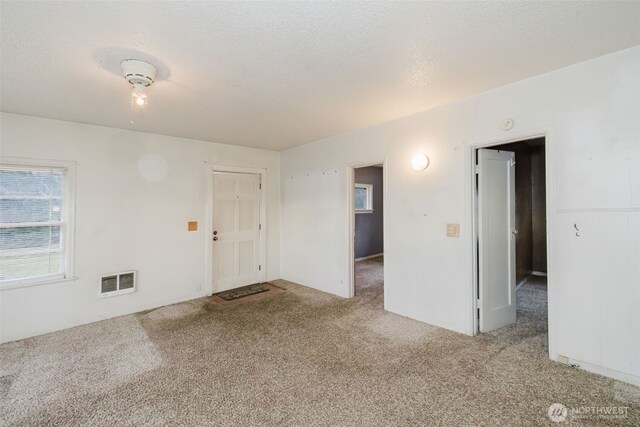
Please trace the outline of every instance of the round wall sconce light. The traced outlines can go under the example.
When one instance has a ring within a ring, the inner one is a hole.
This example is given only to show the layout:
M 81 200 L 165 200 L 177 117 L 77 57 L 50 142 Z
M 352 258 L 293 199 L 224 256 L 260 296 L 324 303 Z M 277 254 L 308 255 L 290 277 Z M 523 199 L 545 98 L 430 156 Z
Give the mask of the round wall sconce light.
M 424 154 L 423 153 L 419 153 L 415 155 L 414 156 L 411 163 L 412 164 L 412 168 L 416 171 L 420 171 L 425 170 L 429 163 L 429 158 Z

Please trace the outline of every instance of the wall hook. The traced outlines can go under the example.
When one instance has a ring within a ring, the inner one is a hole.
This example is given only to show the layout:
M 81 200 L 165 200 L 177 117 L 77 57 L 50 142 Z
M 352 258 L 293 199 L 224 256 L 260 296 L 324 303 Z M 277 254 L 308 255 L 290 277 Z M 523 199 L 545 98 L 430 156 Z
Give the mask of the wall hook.
M 577 226 L 578 225 L 574 223 L 574 225 L 573 226 L 576 231 L 575 235 L 577 236 L 575 237 L 580 237 L 580 231 Z

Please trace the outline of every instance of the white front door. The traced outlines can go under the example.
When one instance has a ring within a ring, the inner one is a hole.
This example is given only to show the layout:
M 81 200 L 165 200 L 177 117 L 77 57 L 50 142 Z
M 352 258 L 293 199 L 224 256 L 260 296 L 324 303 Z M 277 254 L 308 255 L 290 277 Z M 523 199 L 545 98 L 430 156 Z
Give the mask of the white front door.
M 261 274 L 260 259 L 260 175 L 252 174 L 213 172 L 213 285 L 214 293 L 259 282 Z
M 515 156 L 513 152 L 482 149 L 478 151 L 478 192 L 479 284 L 480 332 L 487 332 L 514 323 L 516 319 L 515 223 Z

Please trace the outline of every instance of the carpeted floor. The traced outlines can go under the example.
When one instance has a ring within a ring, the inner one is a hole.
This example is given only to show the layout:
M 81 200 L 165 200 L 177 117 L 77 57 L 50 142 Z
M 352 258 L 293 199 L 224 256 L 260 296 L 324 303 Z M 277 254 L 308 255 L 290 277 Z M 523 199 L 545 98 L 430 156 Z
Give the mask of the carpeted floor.
M 383 271 L 384 256 L 361 261 L 355 263 L 355 295 L 359 303 L 370 305 L 370 308 L 377 308 L 382 310 L 384 306 L 384 291 L 383 286 L 384 276 Z
M 556 425 L 547 419 L 547 407 L 557 401 L 569 406 L 629 406 L 627 418 L 617 420 L 592 418 L 570 420 L 573 425 L 640 425 L 640 388 L 551 362 L 546 356 L 546 330 L 524 310 L 514 327 L 473 338 L 381 311 L 381 287 L 370 280 L 371 286 L 362 287 L 355 299 L 343 299 L 284 281 L 275 281 L 287 291 L 226 308 L 207 298 L 113 319 L 0 346 L 0 425 L 42 426 L 47 425 L 115 426 L 168 425 L 197 426 L 268 425 L 309 426 L 501 425 L 510 426 Z M 534 285 L 520 288 L 537 297 L 544 297 L 545 287 Z

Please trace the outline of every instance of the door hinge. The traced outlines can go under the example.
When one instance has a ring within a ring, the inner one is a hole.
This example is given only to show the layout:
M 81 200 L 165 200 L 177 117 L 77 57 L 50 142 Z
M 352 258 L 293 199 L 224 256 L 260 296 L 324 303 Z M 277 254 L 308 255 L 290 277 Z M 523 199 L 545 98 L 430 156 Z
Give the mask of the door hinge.
M 261 265 L 259 265 L 259 271 L 261 271 Z
M 516 162 L 513 158 L 510 163 L 511 168 L 512 167 L 515 166 Z
M 475 174 L 479 174 L 480 169 L 479 165 L 475 165 Z
M 263 184 L 259 183 L 259 189 L 262 189 L 262 185 Z
M 259 224 L 259 230 L 263 229 L 262 228 L 261 224 Z

